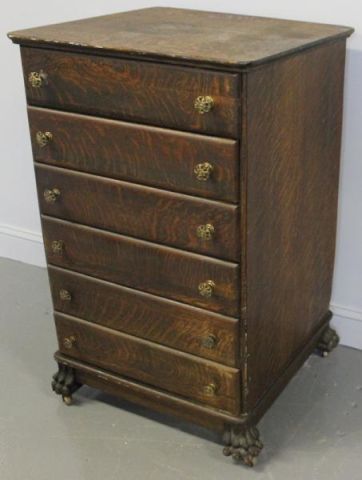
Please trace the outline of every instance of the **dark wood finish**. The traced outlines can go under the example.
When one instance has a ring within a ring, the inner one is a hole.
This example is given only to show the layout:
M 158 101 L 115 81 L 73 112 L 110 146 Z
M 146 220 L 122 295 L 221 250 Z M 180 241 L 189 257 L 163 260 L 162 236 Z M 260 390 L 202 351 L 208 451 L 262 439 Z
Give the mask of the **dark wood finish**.
M 353 29 L 346 27 L 268 18 L 159 7 L 155 7 L 133 11 L 24 30 L 10 33 L 9 37 L 15 42 L 22 44 L 32 44 L 54 48 L 62 47 L 71 50 L 83 50 L 96 52 L 102 56 L 109 52 L 115 55 L 128 55 L 151 59 L 163 59 L 168 62 L 179 62 L 208 63 L 218 66 L 244 67 L 257 64 L 305 49 L 322 42 L 329 41 L 337 37 L 346 37 L 352 33 Z
M 330 311 L 322 319 L 316 331 L 284 372 L 268 391 L 256 408 L 250 411 L 248 415 L 232 416 L 215 409 L 190 402 L 176 395 L 148 386 L 101 369 L 78 361 L 57 352 L 54 357 L 59 363 L 69 366 L 75 369 L 78 382 L 107 392 L 151 409 L 180 417 L 188 421 L 222 433 L 231 428 L 241 431 L 255 425 L 285 387 L 288 382 L 309 357 L 316 347 L 331 318 Z
M 60 348 L 55 357 L 60 367 L 52 386 L 70 404 L 72 389 L 84 383 L 151 408 L 224 432 L 225 454 L 252 466 L 262 447 L 255 425 L 314 349 L 326 355 L 338 342 L 338 334 L 328 326 L 335 242 L 345 45 L 352 28 L 166 8 L 154 8 L 10 33 L 11 40 L 20 43 L 44 237 Z M 195 231 L 198 225 L 214 224 L 215 240 L 200 242 Z M 213 96 L 214 108 L 203 114 L 196 112 L 194 101 L 199 96 Z M 196 180 L 195 166 L 207 162 L 214 168 L 208 181 Z
M 140 183 L 185 193 L 237 203 L 239 186 L 238 177 L 238 142 L 234 140 L 176 131 L 106 119 L 28 106 L 28 113 L 34 160 L 39 162 Z M 194 173 L 194 168 L 200 163 L 210 162 L 214 169 L 208 181 L 198 181 Z M 54 138 L 45 148 L 41 148 L 36 141 L 37 131 L 50 131 Z
M 44 214 L 128 235 L 163 244 L 231 260 L 238 261 L 240 253 L 238 228 L 239 216 L 237 207 L 222 203 L 169 192 L 130 183 L 42 165 L 36 165 L 36 176 L 39 195 L 40 210 Z M 198 237 L 197 227 L 210 223 L 216 229 L 213 238 L 206 240 Z M 44 192 L 56 188 L 61 192 L 55 202 L 48 202 L 44 196 Z
M 88 363 L 93 363 L 112 372 L 119 373 L 144 382 L 181 395 L 216 407 L 234 414 L 238 414 L 239 404 L 239 370 L 224 366 L 183 353 L 134 337 L 66 315 L 55 313 L 55 320 L 60 351 L 65 354 Z M 67 349 L 64 345 L 64 340 L 71 337 L 75 339 L 71 348 Z M 205 387 L 215 384 L 215 394 L 205 394 Z
M 239 268 L 237 264 L 190 253 L 124 236 L 47 217 L 42 220 L 45 247 L 48 263 L 67 268 L 99 278 L 159 295 L 232 316 L 238 316 L 239 282 Z M 213 280 L 216 285 L 214 295 L 210 298 L 202 297 L 198 291 L 198 284 L 209 279 Z M 64 241 L 64 254 L 53 253 L 51 247 L 52 241 Z
M 256 405 L 245 416 L 248 420 L 249 424 L 256 425 L 262 417 L 288 384 L 288 383 L 303 365 L 313 352 L 315 352 L 318 344 L 323 333 L 328 326 L 332 316 L 331 312 L 329 310 L 320 320 L 319 324 L 309 339 L 302 347 L 300 351 L 296 354 L 292 360 L 277 379 L 271 386 Z
M 140 62 L 73 53 L 21 47 L 25 86 L 28 103 L 32 105 L 45 106 L 103 116 L 129 120 L 191 131 L 196 131 L 236 138 L 239 133 L 239 116 L 240 104 L 238 86 L 239 76 L 234 74 Z M 195 99 L 201 95 L 211 95 L 216 105 L 208 114 L 199 114 L 194 107 Z M 28 81 L 29 73 L 44 71 L 47 77 L 46 85 L 41 88 L 33 88 Z
M 135 290 L 55 267 L 49 265 L 49 276 L 54 307 L 57 311 L 136 336 L 186 352 L 231 366 L 238 366 L 238 320 L 233 318 L 224 316 Z M 211 336 L 215 337 L 215 346 L 205 345 L 205 341 Z M 61 299 L 61 290 L 66 290 L 70 295 L 70 299 Z
M 242 426 L 246 424 L 246 420 L 238 416 L 229 414 L 211 406 L 201 404 L 146 384 L 130 379 L 100 368 L 94 365 L 90 365 L 56 352 L 55 357 L 56 361 L 61 364 L 69 366 L 75 369 L 76 373 L 76 378 L 78 382 L 104 391 L 127 400 L 162 413 L 176 416 L 185 420 L 222 433 L 226 425 Z
M 337 43 L 320 47 L 247 74 L 248 103 L 247 108 L 248 193 L 247 266 L 248 285 L 247 293 L 249 409 L 255 406 L 295 356 L 297 352 L 308 340 L 328 308 L 330 300 L 334 258 L 341 128 L 345 42 Z

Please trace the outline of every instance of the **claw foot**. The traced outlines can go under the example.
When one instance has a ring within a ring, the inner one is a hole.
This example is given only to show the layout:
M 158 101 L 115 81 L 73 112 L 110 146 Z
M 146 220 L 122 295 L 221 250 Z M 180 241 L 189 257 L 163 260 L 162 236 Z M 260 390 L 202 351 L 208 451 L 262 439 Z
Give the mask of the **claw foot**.
M 226 446 L 224 448 L 222 453 L 226 456 L 232 456 L 233 459 L 251 467 L 256 464 L 258 455 L 259 455 L 263 447 L 258 429 L 255 427 L 250 427 L 244 430 L 237 431 L 233 427 L 226 429 L 223 437 L 223 441 Z
M 317 349 L 323 357 L 325 357 L 338 345 L 339 341 L 339 337 L 335 330 L 328 326 L 323 333 L 317 345 Z
M 73 368 L 60 364 L 58 366 L 58 371 L 53 377 L 52 386 L 52 390 L 57 394 L 62 395 L 63 402 L 67 405 L 72 405 L 72 394 L 81 386 L 76 380 L 75 375 L 75 371 Z

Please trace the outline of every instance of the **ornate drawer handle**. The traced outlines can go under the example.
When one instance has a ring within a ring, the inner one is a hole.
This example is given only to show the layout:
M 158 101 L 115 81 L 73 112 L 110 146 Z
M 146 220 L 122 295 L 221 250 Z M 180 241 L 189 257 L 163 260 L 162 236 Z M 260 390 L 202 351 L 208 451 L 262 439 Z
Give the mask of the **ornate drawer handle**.
M 60 289 L 59 294 L 60 299 L 63 301 L 71 302 L 70 301 L 72 300 L 72 296 L 70 292 L 68 290 L 64 289 Z
M 52 188 L 54 189 L 45 189 L 43 194 L 44 196 L 45 201 L 48 203 L 55 203 L 60 195 L 60 190 L 56 188 Z
M 213 383 L 209 383 L 211 384 L 205 385 L 203 391 L 204 389 L 204 394 L 208 396 L 212 396 L 216 395 L 217 389 L 216 385 Z
M 202 347 L 210 349 L 214 349 L 216 347 L 217 343 L 217 338 L 216 336 L 212 334 L 208 334 L 207 336 L 202 338 L 201 343 Z
M 54 254 L 62 255 L 64 248 L 64 242 L 61 240 L 53 240 L 51 244 L 51 249 Z
M 46 132 L 38 131 L 36 134 L 36 141 L 38 145 L 42 148 L 49 144 L 52 141 L 53 137 L 52 133 L 47 131 Z
M 197 237 L 202 240 L 204 240 L 208 241 L 212 239 L 214 235 L 215 231 L 214 225 L 210 224 L 206 224 L 204 225 L 199 225 L 196 230 Z
M 202 181 L 207 181 L 210 177 L 212 173 L 214 168 L 213 167 L 210 163 L 206 162 L 202 163 L 200 163 L 195 166 L 194 170 L 197 180 Z
M 47 76 L 41 69 L 39 72 L 30 72 L 28 76 L 28 81 L 33 88 L 39 88 L 46 84 Z
M 211 280 L 207 280 L 207 281 L 200 283 L 198 287 L 199 293 L 202 296 L 208 298 L 212 297 L 216 284 Z
M 209 112 L 213 109 L 214 105 L 214 101 L 212 97 L 210 96 L 199 96 L 195 99 L 194 106 L 195 110 L 200 114 L 204 114 Z
M 68 336 L 70 337 L 65 337 L 63 340 L 63 344 L 64 348 L 68 349 L 69 350 L 73 347 L 76 342 L 76 337 L 74 336 Z

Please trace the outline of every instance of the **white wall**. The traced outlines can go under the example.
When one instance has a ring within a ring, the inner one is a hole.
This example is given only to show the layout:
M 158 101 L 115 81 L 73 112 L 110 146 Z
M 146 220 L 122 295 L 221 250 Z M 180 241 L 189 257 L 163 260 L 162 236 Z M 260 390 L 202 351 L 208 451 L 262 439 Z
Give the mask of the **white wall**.
M 336 265 L 333 292 L 332 308 L 336 313 L 334 322 L 342 336 L 342 343 L 362 349 L 362 150 L 362 4 L 356 0 L 347 0 L 340 2 L 318 0 L 299 2 L 287 0 L 248 0 L 242 1 L 226 0 L 222 2 L 214 0 L 154 1 L 77 0 L 72 2 L 36 0 L 30 1 L 13 0 L 3 5 L 0 20 L 0 57 L 2 65 L 0 96 L 0 142 L 2 155 L 0 170 L 0 255 L 44 266 L 43 254 L 33 171 L 25 110 L 25 99 L 22 81 L 19 49 L 6 38 L 6 32 L 18 29 L 155 5 L 164 5 L 198 9 L 267 16 L 354 26 L 357 32 L 349 39 L 346 75 L 345 108 Z

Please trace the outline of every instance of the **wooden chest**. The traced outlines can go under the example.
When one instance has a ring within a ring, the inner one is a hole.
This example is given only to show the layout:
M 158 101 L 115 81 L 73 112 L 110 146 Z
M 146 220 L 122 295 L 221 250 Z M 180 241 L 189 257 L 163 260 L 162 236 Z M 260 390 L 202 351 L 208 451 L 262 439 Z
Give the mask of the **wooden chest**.
M 224 433 L 224 453 L 253 466 L 262 446 L 255 424 L 314 348 L 326 354 L 339 342 L 336 334 L 329 326 L 329 307 L 334 257 L 341 130 L 345 45 L 352 28 L 166 8 L 153 8 L 16 32 L 8 35 L 21 49 L 37 187 L 59 347 L 55 357 L 60 367 L 52 382 L 53 389 L 69 404 L 74 390 L 85 384 Z

